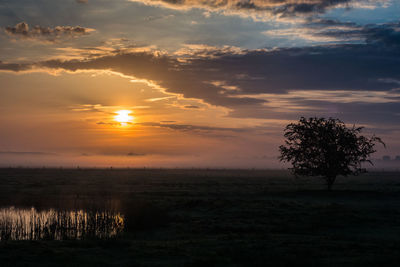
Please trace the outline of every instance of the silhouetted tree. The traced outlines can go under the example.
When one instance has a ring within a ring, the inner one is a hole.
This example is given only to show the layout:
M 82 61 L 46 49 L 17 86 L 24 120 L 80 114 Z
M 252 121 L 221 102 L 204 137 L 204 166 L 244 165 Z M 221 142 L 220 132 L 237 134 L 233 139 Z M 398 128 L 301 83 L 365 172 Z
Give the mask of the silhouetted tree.
M 302 116 L 298 123 L 292 123 L 287 125 L 284 131 L 285 144 L 279 147 L 281 155 L 279 161 L 290 162 L 293 167 L 289 169 L 297 176 L 320 176 L 326 179 L 328 190 L 331 190 L 333 184 L 337 176 L 357 175 L 366 172 L 366 169 L 362 168 L 361 164 L 365 162 L 372 164 L 369 158 L 372 153 L 376 152 L 375 148 L 376 142 L 385 145 L 380 138 L 374 135 L 370 138 L 360 135 L 363 127 L 354 127 L 348 128 L 343 122 L 338 119 L 312 118 L 307 119 Z

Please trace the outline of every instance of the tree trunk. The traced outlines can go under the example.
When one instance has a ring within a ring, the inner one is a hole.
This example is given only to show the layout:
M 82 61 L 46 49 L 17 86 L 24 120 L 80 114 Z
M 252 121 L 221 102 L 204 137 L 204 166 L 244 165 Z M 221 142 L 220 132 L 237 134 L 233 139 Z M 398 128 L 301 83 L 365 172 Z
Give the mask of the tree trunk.
M 331 191 L 332 189 L 332 187 L 335 181 L 336 177 L 337 176 L 328 176 L 326 179 L 327 183 L 327 187 L 328 191 Z

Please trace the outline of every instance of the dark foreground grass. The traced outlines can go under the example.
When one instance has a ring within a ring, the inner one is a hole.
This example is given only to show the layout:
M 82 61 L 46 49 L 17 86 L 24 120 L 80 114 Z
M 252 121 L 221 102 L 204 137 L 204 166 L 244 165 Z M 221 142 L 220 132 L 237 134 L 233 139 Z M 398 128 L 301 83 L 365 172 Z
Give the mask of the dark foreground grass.
M 356 178 L 339 178 L 334 192 L 325 192 L 322 181 L 311 179 L 296 180 L 284 171 L 207 170 L 120 170 L 0 169 L 0 206 L 14 205 L 24 207 L 34 206 L 38 208 L 87 208 L 111 206 L 127 215 L 127 231 L 116 238 L 104 240 L 89 239 L 84 240 L 46 241 L 9 241 L 0 243 L 0 266 L 222 266 L 398 266 L 400 259 L 400 177 L 398 173 L 372 173 Z

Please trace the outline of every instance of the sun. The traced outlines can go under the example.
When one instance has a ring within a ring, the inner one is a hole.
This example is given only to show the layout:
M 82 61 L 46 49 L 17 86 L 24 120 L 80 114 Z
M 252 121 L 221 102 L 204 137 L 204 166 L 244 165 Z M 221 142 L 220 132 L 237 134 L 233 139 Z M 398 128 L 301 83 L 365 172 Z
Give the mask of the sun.
M 134 117 L 129 115 L 130 114 L 133 112 L 130 110 L 120 110 L 115 112 L 118 115 L 114 116 L 114 120 L 120 123 L 121 123 L 122 126 L 126 126 L 127 125 L 133 121 Z

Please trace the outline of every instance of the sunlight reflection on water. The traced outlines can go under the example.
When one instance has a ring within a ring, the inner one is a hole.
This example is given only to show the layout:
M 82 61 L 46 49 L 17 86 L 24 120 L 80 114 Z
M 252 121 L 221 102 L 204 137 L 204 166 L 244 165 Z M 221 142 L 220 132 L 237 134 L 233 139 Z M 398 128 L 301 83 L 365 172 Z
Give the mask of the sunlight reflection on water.
M 75 210 L 71 211 L 51 209 L 45 210 L 37 210 L 33 207 L 29 209 L 25 208 L 23 209 L 12 207 L 0 208 L 0 240 L 39 240 L 43 239 L 52 240 L 95 238 L 109 238 L 117 235 L 124 230 L 124 218 L 122 214 L 110 211 L 86 210 Z

